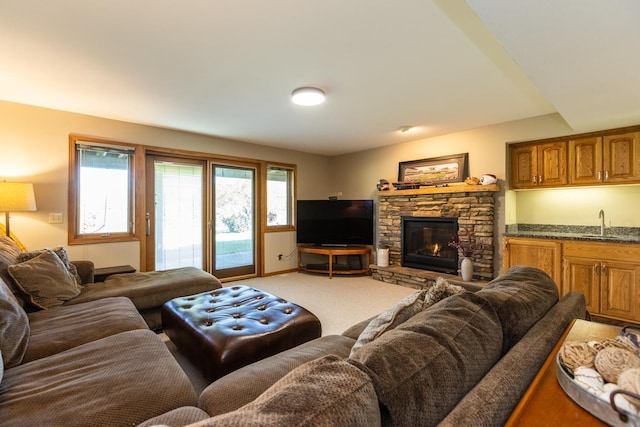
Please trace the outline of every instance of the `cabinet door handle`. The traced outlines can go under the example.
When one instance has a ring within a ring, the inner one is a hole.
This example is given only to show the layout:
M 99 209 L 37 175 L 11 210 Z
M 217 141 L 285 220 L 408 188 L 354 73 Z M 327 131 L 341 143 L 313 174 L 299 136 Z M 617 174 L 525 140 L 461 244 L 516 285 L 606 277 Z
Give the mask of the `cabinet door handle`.
M 602 267 L 602 272 L 605 276 L 607 273 L 607 268 L 606 264 L 603 264 Z
M 600 181 L 602 180 L 602 171 L 599 170 L 597 173 L 597 180 Z
M 607 171 L 609 170 L 605 171 L 605 181 L 608 181 L 609 179 L 609 171 Z
M 535 174 L 532 179 L 533 186 L 534 185 L 538 184 L 537 183 L 537 177 Z
M 598 275 L 600 274 L 600 267 L 598 263 L 594 264 L 594 266 L 595 274 Z
M 543 181 L 543 177 L 544 176 L 540 175 L 538 181 L 538 182 L 540 185 Z

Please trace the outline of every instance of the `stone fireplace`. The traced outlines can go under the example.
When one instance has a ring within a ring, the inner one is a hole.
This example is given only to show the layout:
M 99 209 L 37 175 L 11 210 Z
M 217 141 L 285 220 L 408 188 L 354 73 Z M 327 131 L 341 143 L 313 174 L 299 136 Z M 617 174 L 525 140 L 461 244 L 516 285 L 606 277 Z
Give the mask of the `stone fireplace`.
M 495 193 L 500 190 L 497 184 L 483 186 L 479 185 L 454 184 L 443 188 L 431 187 L 409 190 L 391 190 L 378 192 L 378 241 L 380 247 L 388 246 L 390 266 L 385 272 L 391 274 L 400 273 L 400 269 L 419 271 L 412 267 L 404 266 L 402 251 L 403 218 L 430 218 L 434 219 L 455 218 L 459 230 L 472 230 L 475 237 L 478 249 L 472 258 L 474 265 L 474 280 L 487 281 L 494 279 L 494 225 Z M 379 268 L 374 271 L 374 278 L 381 280 L 393 282 L 380 274 L 386 268 Z M 456 259 L 453 274 L 457 274 L 460 259 Z M 447 243 L 452 240 L 452 236 L 447 236 Z M 404 285 L 416 287 L 412 284 L 398 283 Z M 413 275 L 402 270 L 402 274 Z
M 401 266 L 410 267 L 441 272 L 451 274 L 457 274 L 458 264 L 458 252 L 456 248 L 449 246 L 458 229 L 457 218 L 453 217 L 425 217 L 403 216 L 401 220 Z

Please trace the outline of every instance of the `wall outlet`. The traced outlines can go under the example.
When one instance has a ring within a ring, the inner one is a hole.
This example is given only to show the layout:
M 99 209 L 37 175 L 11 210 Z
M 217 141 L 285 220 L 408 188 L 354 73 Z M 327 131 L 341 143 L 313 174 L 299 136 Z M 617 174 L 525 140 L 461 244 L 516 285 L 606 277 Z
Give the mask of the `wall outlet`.
M 52 224 L 62 224 L 63 222 L 63 214 L 61 213 L 49 213 L 49 223 Z

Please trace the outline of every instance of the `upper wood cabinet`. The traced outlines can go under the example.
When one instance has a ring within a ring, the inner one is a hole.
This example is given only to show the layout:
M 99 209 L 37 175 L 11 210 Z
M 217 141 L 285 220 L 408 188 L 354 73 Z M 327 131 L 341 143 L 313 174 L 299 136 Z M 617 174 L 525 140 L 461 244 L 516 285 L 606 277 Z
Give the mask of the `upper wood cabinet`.
M 555 187 L 567 184 L 567 144 L 564 140 L 555 142 L 526 144 L 518 144 L 510 145 L 511 177 L 511 187 L 515 189 L 530 188 L 534 188 Z
M 510 172 L 510 185 L 512 189 L 523 189 L 591 185 L 640 183 L 640 126 L 630 127 L 550 139 L 512 144 L 508 145 Z
M 629 183 L 640 182 L 640 132 L 632 132 L 628 133 L 586 137 L 569 140 L 569 183 L 573 185 L 598 185 L 610 183 Z

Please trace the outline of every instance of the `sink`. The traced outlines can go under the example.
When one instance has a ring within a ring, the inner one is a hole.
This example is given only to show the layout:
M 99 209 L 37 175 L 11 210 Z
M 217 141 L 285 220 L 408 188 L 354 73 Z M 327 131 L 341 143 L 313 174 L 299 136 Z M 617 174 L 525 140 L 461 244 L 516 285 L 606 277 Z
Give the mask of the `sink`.
M 601 239 L 605 240 L 610 239 L 620 239 L 620 236 L 612 235 L 605 235 L 603 236 L 599 234 L 585 234 L 581 236 L 594 239 Z

